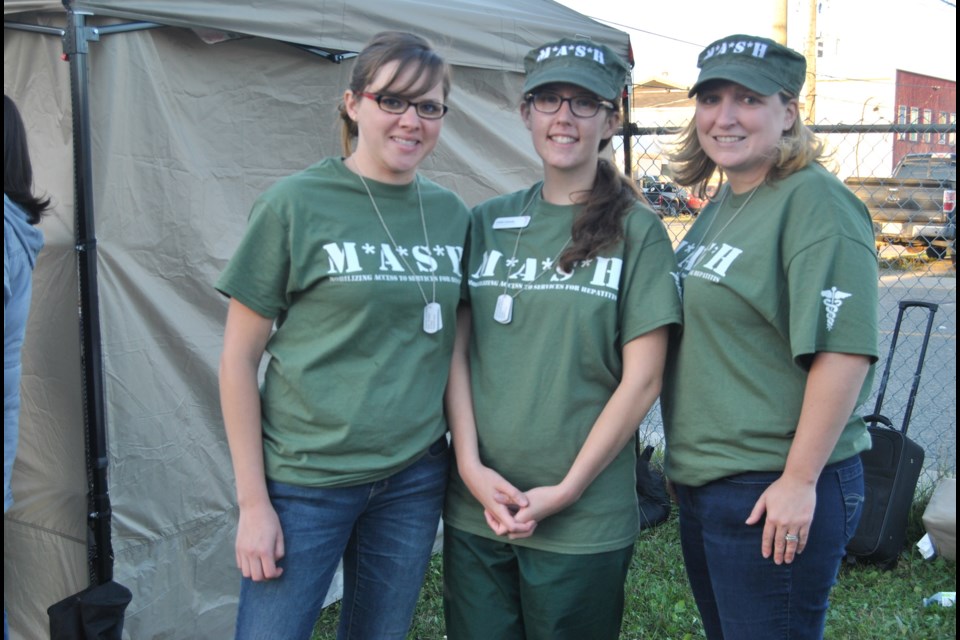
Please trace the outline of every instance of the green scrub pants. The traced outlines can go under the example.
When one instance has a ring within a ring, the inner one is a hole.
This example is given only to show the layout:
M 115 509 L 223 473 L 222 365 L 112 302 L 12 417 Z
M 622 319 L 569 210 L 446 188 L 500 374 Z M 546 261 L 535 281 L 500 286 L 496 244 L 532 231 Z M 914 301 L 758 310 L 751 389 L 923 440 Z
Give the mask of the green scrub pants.
M 624 606 L 624 584 L 633 553 L 633 545 L 614 551 L 592 554 L 564 554 L 528 548 L 471 534 L 446 526 L 444 537 L 444 607 L 448 640 L 618 640 Z

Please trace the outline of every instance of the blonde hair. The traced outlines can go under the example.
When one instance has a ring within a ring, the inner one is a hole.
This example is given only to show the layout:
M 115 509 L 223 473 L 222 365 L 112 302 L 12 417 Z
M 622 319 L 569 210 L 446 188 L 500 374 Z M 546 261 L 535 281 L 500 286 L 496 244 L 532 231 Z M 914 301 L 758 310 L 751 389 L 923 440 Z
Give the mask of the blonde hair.
M 781 135 L 776 147 L 776 160 L 765 178 L 766 182 L 773 182 L 783 179 L 815 162 L 822 165 L 828 156 L 823 143 L 802 120 L 798 114 L 792 126 Z M 723 173 L 702 149 L 697 134 L 695 117 L 683 129 L 674 150 L 669 156 L 674 177 L 677 183 L 686 186 L 697 185 L 696 190 L 700 196 L 705 195 L 706 185 L 716 172 L 720 172 L 720 183 L 723 183 Z M 797 98 L 781 91 L 778 95 L 785 106 Z

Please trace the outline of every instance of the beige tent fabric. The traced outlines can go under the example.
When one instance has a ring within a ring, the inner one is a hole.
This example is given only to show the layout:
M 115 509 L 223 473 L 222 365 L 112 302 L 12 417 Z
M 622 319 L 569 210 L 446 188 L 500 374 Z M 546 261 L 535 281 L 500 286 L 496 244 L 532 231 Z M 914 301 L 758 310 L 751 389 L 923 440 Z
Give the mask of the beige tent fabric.
M 103 36 L 90 44 L 89 66 L 93 172 L 116 580 L 134 591 L 126 619 L 125 638 L 223 638 L 232 633 L 239 584 L 232 551 L 236 514 L 231 467 L 218 406 L 217 367 L 227 302 L 211 286 L 240 240 L 252 200 L 269 184 L 326 156 L 340 153 L 336 107 L 353 63 L 336 64 L 284 42 L 355 51 L 377 31 L 393 27 L 425 34 L 455 65 L 451 107 L 438 148 L 424 168 L 426 175 L 459 192 L 469 204 L 528 184 L 539 175 L 539 165 L 517 111 L 522 53 L 544 41 L 574 34 L 589 35 L 627 55 L 628 37 L 549 1 L 337 2 L 306 0 L 257 3 L 119 0 L 79 3 L 94 26 L 134 19 L 180 26 Z M 27 124 L 37 186 L 53 196 L 56 212 L 41 223 L 47 242 L 35 270 L 34 300 L 24 356 L 22 438 L 13 480 L 16 503 L 4 520 L 4 594 L 13 637 L 46 637 L 48 605 L 86 586 L 86 489 L 73 221 L 72 130 L 69 73 L 59 38 L 5 29 L 3 90 L 17 102 Z M 6 21 L 66 26 L 60 2 L 4 2 Z M 258 36 L 218 42 L 200 27 Z M 45 13 L 19 13 L 41 7 Z
M 279 0 L 275 2 L 243 3 L 227 0 L 78 0 L 70 3 L 77 11 L 188 28 L 206 28 L 337 50 L 357 51 L 377 30 L 396 29 L 414 31 L 432 40 L 454 65 L 522 72 L 522 57 L 533 46 L 561 37 L 583 37 L 606 43 L 627 59 L 629 43 L 626 34 L 586 18 L 573 10 L 550 0 L 525 0 L 518 2 L 495 0 Z M 61 2 L 30 0 L 5 0 L 4 13 L 41 9 L 62 12 Z

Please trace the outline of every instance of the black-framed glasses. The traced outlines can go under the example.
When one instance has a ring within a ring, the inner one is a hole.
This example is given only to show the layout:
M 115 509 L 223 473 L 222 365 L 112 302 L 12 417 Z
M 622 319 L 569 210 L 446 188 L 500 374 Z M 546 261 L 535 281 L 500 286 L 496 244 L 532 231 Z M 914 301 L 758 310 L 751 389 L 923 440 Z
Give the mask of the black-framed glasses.
M 362 92 L 361 95 L 376 102 L 381 110 L 396 115 L 400 115 L 406 112 L 412 106 L 415 110 L 418 116 L 425 119 L 440 119 L 448 112 L 448 106 L 439 102 L 433 101 L 425 101 L 415 102 L 395 96 L 382 94 L 375 94 L 368 92 Z
M 569 104 L 572 114 L 577 117 L 588 118 L 595 116 L 601 108 L 615 110 L 615 105 L 609 101 L 600 99 L 590 95 L 577 95 L 570 97 L 563 97 L 555 92 L 545 91 L 527 93 L 526 100 L 530 102 L 535 110 L 547 114 L 557 113 L 565 102 Z

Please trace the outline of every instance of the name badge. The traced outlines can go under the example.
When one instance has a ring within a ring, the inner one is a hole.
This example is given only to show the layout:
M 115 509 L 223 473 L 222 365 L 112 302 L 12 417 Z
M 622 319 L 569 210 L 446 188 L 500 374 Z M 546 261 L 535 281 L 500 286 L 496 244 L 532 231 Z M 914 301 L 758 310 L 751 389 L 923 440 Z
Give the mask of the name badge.
M 500 217 L 495 219 L 493 223 L 493 229 L 518 229 L 527 227 L 530 221 L 530 216 L 513 216 L 511 217 Z

